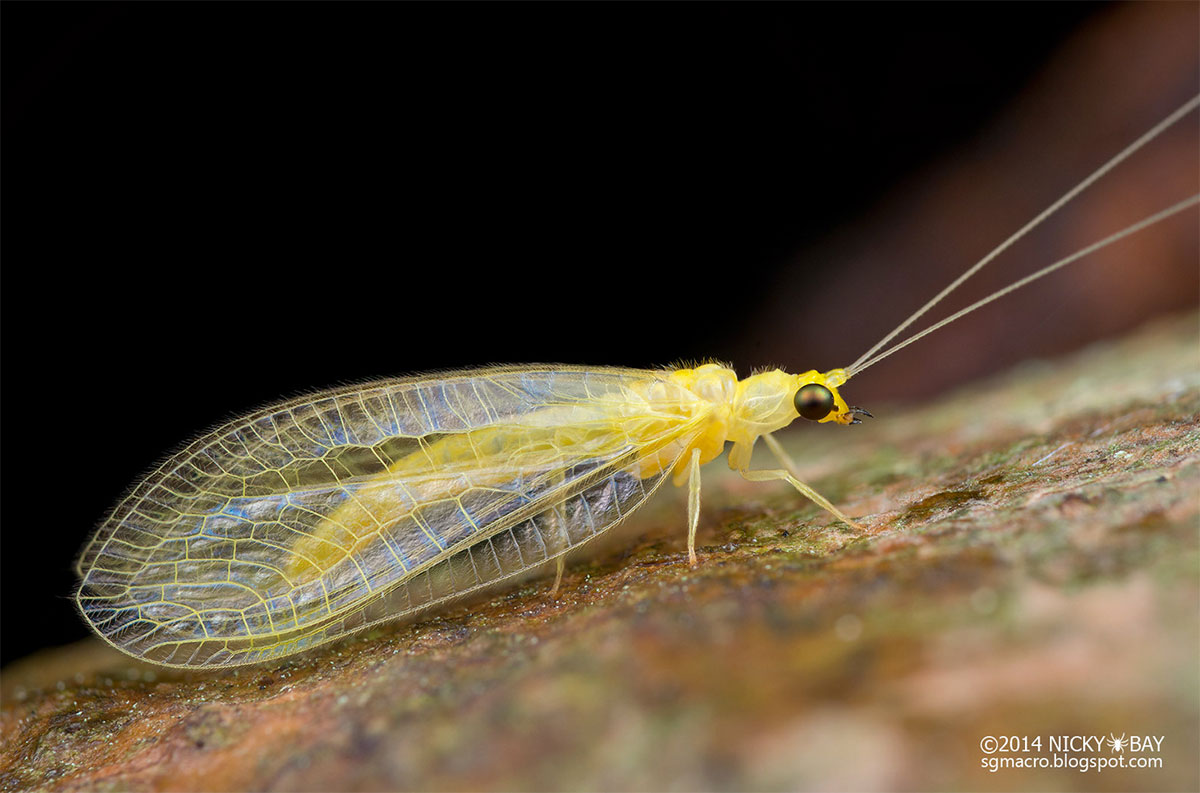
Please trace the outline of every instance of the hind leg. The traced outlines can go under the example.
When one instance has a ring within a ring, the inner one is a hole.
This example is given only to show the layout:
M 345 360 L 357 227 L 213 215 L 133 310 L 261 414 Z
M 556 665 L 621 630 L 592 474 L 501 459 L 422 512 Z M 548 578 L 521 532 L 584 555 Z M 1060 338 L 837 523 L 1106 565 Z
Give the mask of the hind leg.
M 560 587 L 562 580 L 565 567 L 565 552 L 556 558 L 556 576 L 550 595 L 551 598 L 555 598 Z
M 550 593 L 552 599 L 556 597 L 563 578 L 565 567 L 565 556 L 570 543 L 566 528 L 565 516 L 559 512 L 557 506 L 551 510 L 549 519 L 563 547 L 563 551 L 555 557 L 556 567 L 556 574 L 553 586 Z M 560 475 L 555 479 L 556 485 L 561 485 L 564 477 Z

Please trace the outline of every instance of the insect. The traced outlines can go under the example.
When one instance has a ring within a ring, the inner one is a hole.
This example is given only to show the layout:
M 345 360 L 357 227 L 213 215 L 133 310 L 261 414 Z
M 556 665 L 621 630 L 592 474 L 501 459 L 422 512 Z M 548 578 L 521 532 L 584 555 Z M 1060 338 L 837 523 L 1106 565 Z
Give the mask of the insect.
M 1200 105 L 1197 96 L 1129 146 L 979 262 L 847 368 L 792 375 L 776 369 L 739 379 L 732 369 L 716 364 L 662 371 L 541 365 L 495 367 L 353 385 L 286 401 L 227 423 L 190 444 L 143 479 L 105 518 L 78 559 L 77 607 L 102 638 L 128 654 L 166 666 L 211 667 L 252 663 L 297 653 L 379 622 L 417 613 L 553 561 L 559 586 L 565 554 L 611 528 L 644 503 L 667 479 L 688 487 L 688 554 L 694 565 L 703 466 L 730 445 L 728 465 L 750 481 L 784 481 L 845 523 L 858 525 L 795 475 L 795 467 L 772 434 L 798 419 L 852 426 L 871 413 L 848 405 L 839 390 L 854 375 L 951 321 L 1129 234 L 1200 203 L 1194 195 L 1061 260 L 888 348 L 889 342 L 995 256 L 1145 143 Z M 778 460 L 779 468 L 750 469 L 751 452 L 760 437 Z

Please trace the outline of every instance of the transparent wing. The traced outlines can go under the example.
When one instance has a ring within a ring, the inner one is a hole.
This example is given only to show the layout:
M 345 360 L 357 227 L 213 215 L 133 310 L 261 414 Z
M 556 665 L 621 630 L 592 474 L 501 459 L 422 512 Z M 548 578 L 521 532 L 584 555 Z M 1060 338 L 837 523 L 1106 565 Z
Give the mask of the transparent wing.
M 172 457 L 121 501 L 80 555 L 78 605 L 85 617 L 105 639 L 132 655 L 168 665 L 199 666 L 247 663 L 297 652 L 381 620 L 415 612 L 542 564 L 612 526 L 636 507 L 661 483 L 696 428 L 695 398 L 658 373 L 635 370 L 528 367 L 492 369 L 361 385 L 292 400 L 227 424 Z

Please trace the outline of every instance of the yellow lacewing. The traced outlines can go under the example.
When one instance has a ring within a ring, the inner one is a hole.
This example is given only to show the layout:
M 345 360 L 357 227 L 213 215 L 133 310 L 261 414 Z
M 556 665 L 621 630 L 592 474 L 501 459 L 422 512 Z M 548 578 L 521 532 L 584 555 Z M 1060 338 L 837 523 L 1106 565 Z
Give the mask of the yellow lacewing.
M 210 667 L 247 664 L 300 652 L 376 623 L 415 614 L 555 560 L 561 572 L 563 555 L 611 528 L 635 510 L 667 479 L 689 484 L 689 552 L 692 563 L 700 502 L 700 467 L 730 446 L 728 465 L 752 481 L 783 480 L 842 520 L 852 521 L 793 474 L 794 467 L 771 434 L 798 419 L 850 425 L 868 412 L 848 406 L 838 390 L 848 378 L 933 330 L 1084 255 L 1200 202 L 1194 195 L 1020 281 L 880 353 L 885 344 L 1004 248 L 1165 128 L 1200 106 L 1198 96 L 1137 140 L 982 260 L 848 368 L 792 375 L 775 369 L 739 380 L 732 369 L 715 364 L 666 371 L 541 365 L 494 367 L 354 385 L 293 399 L 229 422 L 195 441 L 140 481 L 101 524 L 78 559 L 78 609 L 93 628 L 114 647 L 144 660 L 171 666 Z M 749 470 L 752 448 L 761 436 L 781 463 L 777 469 Z

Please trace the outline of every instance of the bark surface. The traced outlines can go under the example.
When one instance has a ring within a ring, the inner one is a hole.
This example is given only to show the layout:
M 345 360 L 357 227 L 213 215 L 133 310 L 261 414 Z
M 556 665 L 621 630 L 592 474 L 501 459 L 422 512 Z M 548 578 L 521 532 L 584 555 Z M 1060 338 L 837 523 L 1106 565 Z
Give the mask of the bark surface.
M 483 790 L 933 789 L 1200 790 L 1196 757 L 1200 728 L 1200 353 L 1197 316 L 1189 314 L 1059 361 L 1028 364 L 917 409 L 899 412 L 868 406 L 880 418 L 856 428 L 810 427 L 783 437 L 807 480 L 868 529 L 854 532 L 778 484 L 751 484 L 706 466 L 699 568 L 687 567 L 685 509 L 679 494 L 659 498 L 590 553 L 571 559 L 557 600 L 548 595 L 553 572 L 416 625 L 386 627 L 285 662 L 206 673 L 179 672 L 137 664 L 96 640 L 39 654 L 4 669 L 0 731 L 0 790 Z M 1160 752 L 1079 751 L 1075 757 L 1162 757 L 1161 769 L 985 769 L 984 736 L 1042 736 L 1042 751 L 1016 754 L 1049 757 L 1048 736 L 1164 735 Z

